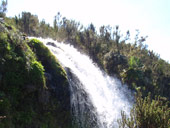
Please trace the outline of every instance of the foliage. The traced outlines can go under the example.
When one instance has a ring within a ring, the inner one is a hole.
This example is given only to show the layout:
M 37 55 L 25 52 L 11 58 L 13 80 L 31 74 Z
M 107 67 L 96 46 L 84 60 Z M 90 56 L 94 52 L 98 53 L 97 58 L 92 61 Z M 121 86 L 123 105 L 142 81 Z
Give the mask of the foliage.
M 68 84 L 66 73 L 59 63 L 57 59 L 43 43 L 36 39 L 32 39 L 27 43 L 35 54 L 38 60 L 43 64 L 45 71 L 47 82 L 47 86 L 48 90 L 52 90 L 51 96 L 56 97 L 57 101 L 53 99 L 52 103 L 52 107 L 50 107 L 50 111 L 47 113 L 49 114 L 45 113 L 43 114 L 47 115 L 45 116 L 49 118 L 47 122 L 50 122 L 50 126 L 47 127 L 55 127 L 54 122 L 60 124 L 63 128 L 71 124 L 69 122 L 65 124 L 62 123 L 70 120 L 70 114 L 69 116 L 70 108 L 69 104 L 70 96 Z M 58 117 L 58 121 L 55 121 L 54 115 L 57 119 Z M 54 107 L 53 104 L 56 104 Z M 55 110 L 55 114 L 54 112 Z M 72 126 L 68 126 L 70 127 Z M 45 125 L 44 126 L 45 128 Z
M 129 68 L 134 68 L 132 69 L 137 68 L 141 68 L 142 66 L 142 62 L 141 64 L 140 59 L 133 56 L 131 56 L 129 60 Z
M 63 41 L 67 43 L 70 43 L 90 56 L 93 61 L 97 63 L 100 67 L 111 75 L 116 76 L 121 79 L 123 83 L 127 83 L 130 88 L 136 91 L 136 89 L 140 87 L 143 94 L 146 96 L 148 92 L 152 92 L 152 96 L 156 95 L 160 95 L 166 97 L 170 100 L 170 95 L 167 90 L 170 90 L 170 64 L 161 59 L 159 56 L 152 51 L 148 50 L 146 44 L 145 46 L 144 42 L 148 36 L 140 36 L 138 29 L 133 43 L 130 39 L 130 33 L 128 30 L 125 36 L 122 35 L 119 26 L 112 27 L 108 26 L 101 26 L 98 33 L 95 27 L 92 23 L 89 26 L 85 27 L 78 22 L 62 17 L 59 12 L 54 18 L 54 23 L 53 28 L 43 20 L 39 22 L 38 17 L 27 12 L 23 12 L 21 16 L 15 16 L 15 18 L 6 18 L 6 21 L 12 24 L 17 27 L 20 31 L 24 32 L 30 36 L 40 36 L 45 38 L 49 37 L 59 41 Z
M 58 62 L 55 58 L 44 45 L 37 40 L 35 44 L 34 48 L 29 46 L 30 43 L 28 39 L 23 38 L 21 33 L 16 29 L 12 27 L 6 23 L 0 23 L 0 127 L 12 128 L 17 127 L 21 128 L 34 127 L 42 127 L 44 126 L 52 128 L 59 127 L 68 128 L 71 124 L 69 104 L 69 99 L 68 84 L 65 72 L 61 67 Z M 48 71 L 52 79 L 56 79 L 57 83 L 53 83 L 46 75 Z M 55 71 L 56 76 L 51 76 L 50 71 Z M 49 70 L 47 67 L 51 65 L 56 65 L 52 66 Z M 40 49 L 35 51 L 31 49 Z M 6 20 L 11 21 L 10 19 L 6 18 Z M 45 66 L 41 64 L 45 62 Z M 62 123 L 66 121 L 68 123 Z
M 30 79 L 32 82 L 33 83 L 36 85 L 43 85 L 45 88 L 45 81 L 44 72 L 44 68 L 41 64 L 40 62 L 36 61 L 34 61 L 33 63 L 32 61 L 30 73 L 31 78 Z
M 118 119 L 119 127 L 120 128 L 169 128 L 170 126 L 170 108 L 168 108 L 169 101 L 168 103 L 167 99 L 163 98 L 159 96 L 154 99 L 151 99 L 150 93 L 147 97 L 143 98 L 141 92 L 138 91 L 138 95 L 136 97 L 136 103 L 131 111 L 129 119 L 124 113 L 124 112 L 121 113 L 122 117 L 119 121 Z
M 152 51 L 148 50 L 147 47 L 144 43 L 147 37 L 140 36 L 138 29 L 134 41 L 129 40 L 131 39 L 129 30 L 123 37 L 118 25 L 114 27 L 106 26 L 101 26 L 98 32 L 95 27 L 92 23 L 85 27 L 78 22 L 62 17 L 60 13 L 57 14 L 54 19 L 53 26 L 51 26 L 44 21 L 46 20 L 39 21 L 37 16 L 32 14 L 28 12 L 23 12 L 22 14 L 13 18 L 5 18 L 5 21 L 15 27 L 26 34 L 23 35 L 33 36 L 47 38 L 52 38 L 56 40 L 71 44 L 83 52 L 89 55 L 92 60 L 100 66 L 100 68 L 104 70 L 111 75 L 113 75 L 121 79 L 122 83 L 127 84 L 129 88 L 136 91 L 140 88 L 144 98 L 147 96 L 150 91 L 151 93 L 151 99 L 157 96 L 165 97 L 170 101 L 170 64 L 160 58 L 157 54 Z M 30 49 L 27 51 L 32 51 L 36 54 L 32 54 L 31 52 L 22 52 L 21 50 L 22 55 L 27 54 L 27 58 L 17 57 L 18 62 L 22 61 L 26 63 L 27 70 L 30 71 L 32 65 L 35 60 L 38 59 L 38 63 L 41 62 L 45 70 L 45 74 L 58 76 L 58 78 L 51 78 L 57 83 L 62 83 L 63 79 L 65 79 L 66 75 L 56 59 L 42 44 L 42 43 L 34 39 L 28 42 L 29 47 L 25 45 L 19 46 L 20 48 L 25 49 Z M 0 54 L 9 53 L 0 60 L 2 67 L 4 66 L 3 64 L 6 60 L 6 59 L 10 60 L 14 56 L 15 56 L 14 52 L 11 52 L 13 48 L 10 43 L 5 42 L 5 39 L 2 47 L 0 44 L 0 46 L 2 53 Z M 17 74 L 14 78 L 21 78 Z M 157 99 L 153 100 L 155 103 L 157 100 L 160 102 L 157 97 Z M 162 106 L 166 105 L 162 101 Z M 159 107 L 154 108 L 159 110 Z M 6 38 L 5 35 L 1 34 Z M 3 68 L 0 68 L 1 71 Z M 14 38 L 11 40 L 15 40 Z M 0 79 L 2 79 L 0 75 Z M 46 127 L 46 125 L 43 126 Z
M 104 64 L 105 68 L 109 74 L 113 74 L 112 73 L 116 74 L 120 72 L 121 70 L 125 69 L 128 65 L 127 58 L 124 56 L 116 53 L 110 52 L 108 53 L 104 56 Z
M 31 39 L 28 44 L 32 49 L 34 53 L 35 53 L 37 57 L 42 63 L 45 67 L 47 69 L 55 69 L 52 72 L 53 75 L 57 76 L 61 76 L 66 77 L 66 74 L 63 68 L 62 69 L 58 61 L 54 55 L 52 55 L 52 54 L 48 48 L 46 47 L 45 47 L 43 43 L 36 39 Z

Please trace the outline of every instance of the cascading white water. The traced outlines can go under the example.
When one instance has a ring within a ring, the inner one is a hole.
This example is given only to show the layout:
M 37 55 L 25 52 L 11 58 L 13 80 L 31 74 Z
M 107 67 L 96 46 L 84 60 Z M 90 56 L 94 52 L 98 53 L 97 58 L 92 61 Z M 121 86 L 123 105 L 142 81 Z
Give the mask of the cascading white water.
M 45 43 L 50 42 L 55 42 L 53 43 L 57 46 L 56 47 L 50 46 L 52 45 L 47 45 L 47 46 L 54 54 L 63 66 L 69 68 L 73 74 L 75 74 L 81 83 L 80 87 L 81 86 L 87 94 L 90 99 L 92 104 L 93 104 L 94 108 L 93 108 L 96 112 L 97 119 L 100 121 L 99 126 L 99 128 L 111 128 L 116 127 L 114 128 L 118 128 L 117 119 L 121 118 L 121 111 L 125 111 L 125 114 L 129 115 L 130 110 L 132 106 L 132 99 L 130 91 L 128 90 L 126 85 L 122 85 L 120 81 L 117 79 L 109 76 L 105 73 L 100 70 L 92 61 L 89 57 L 81 53 L 71 45 L 57 42 L 49 39 L 40 39 L 42 38 L 38 39 Z M 76 102 L 74 96 L 72 96 L 72 102 Z M 81 102 L 81 99 L 78 101 Z

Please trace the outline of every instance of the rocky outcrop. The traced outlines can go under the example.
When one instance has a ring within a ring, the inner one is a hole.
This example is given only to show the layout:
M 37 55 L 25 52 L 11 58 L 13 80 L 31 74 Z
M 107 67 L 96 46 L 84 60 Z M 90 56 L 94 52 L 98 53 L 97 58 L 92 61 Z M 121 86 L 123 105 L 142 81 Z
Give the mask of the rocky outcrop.
M 98 117 L 99 117 L 96 111 L 96 108 L 94 107 L 89 95 L 86 91 L 83 85 L 77 76 L 73 73 L 72 73 L 71 69 L 67 68 L 65 69 L 67 72 L 68 80 L 70 84 L 71 97 L 71 108 L 73 119 L 73 123 L 74 127 L 79 128 L 99 128 L 101 126 L 100 121 Z
M 71 118 L 70 105 L 70 95 L 69 86 L 66 74 L 64 70 L 60 65 L 55 57 L 51 53 L 43 44 L 43 43 L 35 39 L 31 40 L 23 39 L 22 34 L 16 30 L 13 30 L 13 27 L 10 27 L 4 23 L 0 23 L 0 116 L 5 118 L 0 118 L 0 127 L 7 128 L 67 128 L 71 128 L 72 122 Z

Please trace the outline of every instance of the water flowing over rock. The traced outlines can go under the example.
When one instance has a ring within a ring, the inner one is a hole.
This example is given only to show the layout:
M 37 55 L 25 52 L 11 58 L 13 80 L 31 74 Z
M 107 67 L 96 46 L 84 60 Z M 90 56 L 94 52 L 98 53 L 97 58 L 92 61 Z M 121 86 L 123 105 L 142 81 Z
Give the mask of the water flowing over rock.
M 73 126 L 77 126 L 79 128 L 83 127 L 86 128 L 99 128 L 101 124 L 100 125 L 100 120 L 98 118 L 97 114 L 90 98 L 88 93 L 86 92 L 84 87 L 80 81 L 75 74 L 73 74 L 69 68 L 66 68 L 67 73 L 70 86 L 71 96 L 72 115 L 73 117 Z
M 129 115 L 132 104 L 133 99 L 129 90 L 128 90 L 126 85 L 122 85 L 118 79 L 108 76 L 105 72 L 101 71 L 95 63 L 93 63 L 91 59 L 87 56 L 81 53 L 71 45 L 57 42 L 52 40 L 46 39 L 40 39 L 43 43 L 48 44 L 47 46 L 54 54 L 66 70 L 67 71 L 68 79 L 70 83 L 71 97 L 71 102 L 73 115 L 76 119 L 77 125 L 78 128 L 118 128 L 117 120 L 121 117 L 121 111 L 125 111 L 126 114 Z M 47 43 L 52 41 L 53 43 Z M 52 46 L 50 44 L 56 44 Z

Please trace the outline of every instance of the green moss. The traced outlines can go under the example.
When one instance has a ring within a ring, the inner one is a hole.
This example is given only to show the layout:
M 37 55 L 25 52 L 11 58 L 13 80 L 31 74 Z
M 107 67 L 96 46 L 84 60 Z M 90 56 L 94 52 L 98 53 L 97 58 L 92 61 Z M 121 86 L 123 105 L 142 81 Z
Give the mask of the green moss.
M 12 29 L 8 29 L 7 26 L 0 23 L 1 30 L 0 31 L 0 116 L 4 116 L 6 117 L 0 120 L 0 128 L 3 127 L 11 128 L 20 127 L 18 128 L 34 127 L 55 128 L 57 127 L 68 128 L 70 119 L 70 109 L 64 109 L 64 104 L 69 105 L 69 99 L 70 99 L 68 91 L 68 84 L 65 71 L 63 69 L 59 64 L 56 58 L 51 53 L 48 48 L 43 45 L 43 43 L 35 39 L 28 42 L 22 39 L 22 36 L 17 33 Z M 47 82 L 45 76 L 45 72 L 49 73 L 52 77 L 52 80 Z M 49 88 L 51 83 L 57 88 L 55 90 L 51 88 L 47 89 L 46 83 L 48 83 Z
M 53 91 L 52 95 L 54 96 L 52 102 L 45 107 L 49 108 L 49 111 L 43 114 L 43 118 L 44 117 L 46 118 L 41 120 L 45 120 L 43 125 L 41 126 L 44 127 L 49 127 L 51 128 L 56 127 L 56 123 L 57 124 L 62 127 L 71 127 L 70 108 L 68 107 L 70 102 L 69 91 L 69 85 L 67 79 L 66 73 L 56 58 L 50 51 L 43 43 L 36 39 L 31 39 L 28 44 L 32 50 L 35 54 L 37 59 L 41 62 L 44 67 L 46 73 L 48 73 L 51 77 L 49 81 L 48 80 L 47 88 L 51 89 L 51 85 L 52 87 L 57 89 L 53 89 Z
M 8 40 L 7 34 L 2 34 L 0 40 L 2 41 L 0 46 L 4 50 L 1 50 L 2 54 L 2 58 L 0 59 L 4 61 L 4 65 L 1 61 L 2 66 L 4 66 L 4 69 L 2 69 L 4 73 L 3 75 L 4 77 L 3 82 L 4 86 L 12 85 L 16 85 L 19 86 L 24 84 L 27 83 L 37 84 L 42 85 L 45 87 L 45 80 L 44 73 L 44 69 L 40 62 L 36 61 L 36 57 L 35 56 L 27 44 L 24 42 L 21 44 L 16 44 L 18 43 L 14 41 L 14 42 L 9 43 L 9 38 Z M 29 79 L 31 80 L 28 82 L 27 81 Z M 10 82 L 9 80 L 10 78 Z M 29 77 L 30 76 L 32 77 Z
M 33 119 L 34 115 L 35 117 L 35 112 L 31 111 L 27 111 L 29 110 L 25 111 L 20 111 L 16 113 L 15 114 L 15 121 L 16 123 L 20 122 L 20 126 L 24 125 L 22 126 L 24 127 L 26 125 L 30 125 L 32 123 Z
M 46 46 L 45 47 L 43 43 L 36 39 L 31 39 L 28 44 L 29 44 L 29 45 L 32 49 L 36 55 L 38 59 L 39 60 L 40 60 L 46 70 L 50 70 L 50 73 L 54 76 L 55 76 L 59 77 L 61 81 L 65 80 L 67 78 L 66 73 L 65 71 L 59 63 L 55 56 L 51 53 L 49 49 Z M 60 82 L 59 79 L 57 82 L 61 83 Z
M 7 34 L 2 32 L 0 32 L 0 50 L 1 60 L 3 56 L 4 60 L 7 56 L 8 54 L 9 56 L 10 49 L 10 45 L 7 39 L 8 39 Z
M 43 87 L 46 87 L 45 80 L 44 72 L 44 68 L 41 63 L 37 61 L 33 61 L 31 65 L 30 75 L 30 79 L 31 83 L 32 83 L 36 85 L 43 85 Z

